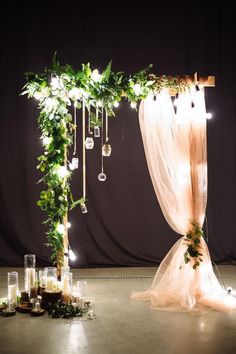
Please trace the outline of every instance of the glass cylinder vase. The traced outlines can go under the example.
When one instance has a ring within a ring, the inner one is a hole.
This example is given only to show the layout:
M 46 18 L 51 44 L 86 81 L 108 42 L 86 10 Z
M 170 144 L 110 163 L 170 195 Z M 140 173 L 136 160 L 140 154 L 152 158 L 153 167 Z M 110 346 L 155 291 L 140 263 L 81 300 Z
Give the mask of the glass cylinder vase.
M 45 279 L 45 283 L 46 289 L 44 289 L 48 292 L 55 292 L 57 288 L 57 268 L 55 267 L 46 267 L 45 270 L 45 275 L 46 277 Z
M 15 304 L 17 303 L 18 285 L 18 272 L 8 272 L 8 303 L 11 304 Z
M 71 302 L 72 295 L 73 279 L 73 275 L 70 271 L 69 267 L 64 267 L 66 268 L 62 268 L 61 280 L 62 292 L 62 298 L 63 302 L 68 304 L 69 303 Z
M 29 294 L 30 298 L 32 298 L 36 297 L 37 293 L 36 274 L 36 268 L 35 270 L 36 264 L 36 256 L 33 254 L 27 254 L 25 255 L 24 256 L 24 275 L 25 291 Z

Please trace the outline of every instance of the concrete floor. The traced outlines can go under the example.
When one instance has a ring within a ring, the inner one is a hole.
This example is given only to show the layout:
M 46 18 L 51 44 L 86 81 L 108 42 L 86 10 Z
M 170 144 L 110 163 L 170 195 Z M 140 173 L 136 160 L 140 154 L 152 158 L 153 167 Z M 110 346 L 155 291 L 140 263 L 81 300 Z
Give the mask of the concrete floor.
M 39 354 L 141 354 L 236 354 L 236 313 L 224 313 L 210 310 L 200 315 L 193 315 L 182 312 L 177 313 L 162 311 L 151 310 L 148 303 L 130 301 L 129 297 L 132 290 L 137 291 L 147 289 L 150 285 L 157 268 L 117 268 L 115 269 L 99 269 L 73 270 L 75 280 L 87 279 L 87 295 L 93 305 L 97 316 L 97 320 L 76 319 L 69 320 L 59 319 L 51 319 L 46 315 L 36 318 L 26 314 L 17 313 L 15 317 L 5 318 L 0 315 L 0 354 L 26 354 L 30 353 Z M 220 266 L 219 271 L 225 286 L 231 286 L 236 289 L 236 266 Z M 6 276 L 8 269 L 0 267 L 0 297 L 6 295 Z M 23 269 L 16 268 L 20 275 L 20 282 L 21 288 L 23 283 Z

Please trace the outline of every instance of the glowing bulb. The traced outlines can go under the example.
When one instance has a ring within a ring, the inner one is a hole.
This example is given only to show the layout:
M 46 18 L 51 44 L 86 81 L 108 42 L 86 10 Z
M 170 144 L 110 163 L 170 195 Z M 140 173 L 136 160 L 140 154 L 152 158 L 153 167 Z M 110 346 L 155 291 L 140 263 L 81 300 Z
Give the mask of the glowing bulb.
M 206 117 L 207 119 L 211 119 L 213 115 L 211 114 L 213 113 L 208 112 L 210 113 L 206 113 Z
M 101 76 L 101 75 L 97 69 L 93 70 L 93 71 L 91 75 L 92 80 L 96 82 L 98 82 L 100 80 Z
M 119 107 L 119 102 L 115 101 L 113 105 L 115 108 Z
M 71 227 L 71 223 L 69 222 L 67 222 L 67 228 L 70 228 Z
M 71 261 L 75 261 L 76 260 L 76 256 L 72 250 L 70 248 L 69 253 L 69 257 Z
M 51 142 L 51 138 L 46 136 L 45 137 L 44 136 L 42 140 L 43 144 L 44 145 L 49 145 Z
M 69 172 L 65 166 L 60 166 L 56 171 L 57 175 L 61 178 L 67 177 L 69 174 Z
M 58 224 L 56 229 L 58 233 L 63 234 L 65 233 L 65 228 L 63 224 Z
M 130 107 L 131 105 L 131 108 L 135 109 L 136 107 L 136 102 L 131 102 Z

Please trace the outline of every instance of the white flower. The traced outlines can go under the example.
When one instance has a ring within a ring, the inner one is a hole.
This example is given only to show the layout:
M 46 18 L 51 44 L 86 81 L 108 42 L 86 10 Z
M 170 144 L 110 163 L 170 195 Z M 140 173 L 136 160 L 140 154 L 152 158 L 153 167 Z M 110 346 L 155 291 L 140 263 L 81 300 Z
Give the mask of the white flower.
M 81 96 L 81 89 L 76 88 L 78 87 L 73 87 L 68 93 L 69 97 L 73 100 L 76 100 L 80 98 Z
M 62 83 L 60 79 L 58 78 L 60 77 L 52 77 L 51 82 L 51 84 L 52 90 L 56 90 L 60 88 Z
M 57 107 L 59 102 L 58 101 L 56 98 L 52 98 L 48 97 L 45 101 L 44 104 L 45 102 L 45 108 L 46 108 L 48 112 L 50 112 Z
M 134 86 L 132 87 L 134 92 L 136 96 L 138 96 L 142 94 L 142 89 L 140 85 L 141 84 L 134 84 L 136 85 L 132 85 Z

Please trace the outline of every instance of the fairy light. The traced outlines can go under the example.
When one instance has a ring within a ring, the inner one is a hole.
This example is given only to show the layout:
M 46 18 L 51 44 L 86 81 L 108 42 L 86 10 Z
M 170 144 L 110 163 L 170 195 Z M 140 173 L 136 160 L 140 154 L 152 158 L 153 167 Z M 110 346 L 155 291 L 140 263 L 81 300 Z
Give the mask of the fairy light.
M 91 79 L 95 82 L 97 82 L 101 79 L 101 75 L 97 69 L 93 70 L 93 71 L 91 75 Z
M 208 112 L 207 114 L 206 112 L 206 119 L 211 119 L 213 117 L 212 113 Z
M 131 102 L 130 105 L 132 109 L 135 109 L 136 107 L 136 102 Z
M 116 100 L 113 104 L 113 105 L 115 108 L 119 107 L 119 102 L 117 101 Z
M 75 261 L 77 257 L 76 256 L 74 252 L 72 251 L 74 250 L 69 249 L 69 258 L 71 261 Z
M 65 226 L 62 224 L 58 224 L 56 228 L 57 232 L 61 234 L 64 234 L 65 232 Z

